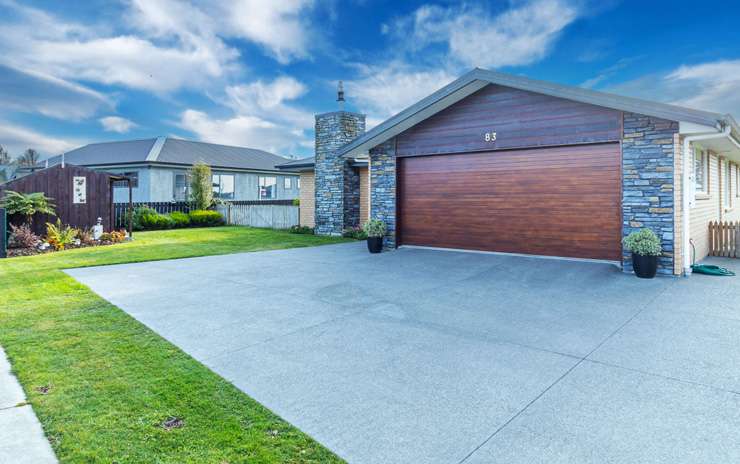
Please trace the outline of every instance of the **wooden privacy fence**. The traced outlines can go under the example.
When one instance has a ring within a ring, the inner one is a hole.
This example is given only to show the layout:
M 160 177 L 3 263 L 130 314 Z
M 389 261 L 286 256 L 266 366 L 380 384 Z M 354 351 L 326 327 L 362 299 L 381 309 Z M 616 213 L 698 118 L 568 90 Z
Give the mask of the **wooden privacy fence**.
M 740 258 L 740 222 L 717 222 L 713 221 L 709 223 L 709 229 L 710 255 L 714 256 Z
M 225 205 L 220 205 L 216 208 L 224 217 L 228 224 L 279 229 L 286 229 L 299 224 L 299 207 L 291 204 L 260 204 L 260 202 L 234 202 L 236 203 Z

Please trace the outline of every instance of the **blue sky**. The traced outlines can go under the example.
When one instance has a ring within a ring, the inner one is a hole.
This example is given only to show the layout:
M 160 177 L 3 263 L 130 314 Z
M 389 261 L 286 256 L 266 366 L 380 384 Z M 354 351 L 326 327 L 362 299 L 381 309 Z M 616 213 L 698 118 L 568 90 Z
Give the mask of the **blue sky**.
M 170 135 L 190 139 L 260 148 L 287 156 L 304 156 L 312 154 L 314 114 L 335 109 L 336 81 L 344 80 L 349 108 L 366 113 L 371 127 L 476 66 L 564 83 L 740 115 L 740 2 L 577 0 L 523 0 L 454 2 L 367 0 L 214 0 L 28 1 L 0 0 L 0 143 L 15 155 L 30 147 L 51 155 L 91 142 Z

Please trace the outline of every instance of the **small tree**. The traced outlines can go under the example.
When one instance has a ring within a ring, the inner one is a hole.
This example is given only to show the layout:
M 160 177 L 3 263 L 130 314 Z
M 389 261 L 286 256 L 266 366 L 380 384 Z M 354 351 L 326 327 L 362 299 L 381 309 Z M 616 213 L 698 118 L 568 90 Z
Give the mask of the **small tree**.
M 193 165 L 189 172 L 190 178 L 190 197 L 195 209 L 202 210 L 210 208 L 213 203 L 213 181 L 211 169 L 208 165 L 202 162 L 198 162 Z
M 17 214 L 25 217 L 25 224 L 31 225 L 33 215 L 38 213 L 51 215 L 55 215 L 55 205 L 51 202 L 53 199 L 46 197 L 43 192 L 38 192 L 26 194 L 8 190 L 0 204 L 5 208 L 8 214 Z
M 36 150 L 29 148 L 17 159 L 17 163 L 21 166 L 26 166 L 31 167 L 37 165 L 40 161 L 40 155 Z

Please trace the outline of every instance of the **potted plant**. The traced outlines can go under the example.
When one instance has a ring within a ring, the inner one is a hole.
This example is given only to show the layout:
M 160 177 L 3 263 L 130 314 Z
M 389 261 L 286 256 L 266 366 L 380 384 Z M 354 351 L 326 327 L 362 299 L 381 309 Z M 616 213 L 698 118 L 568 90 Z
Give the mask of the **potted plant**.
M 363 229 L 367 236 L 367 245 L 370 253 L 381 253 L 383 242 L 383 237 L 385 236 L 387 229 L 386 225 L 383 221 L 376 219 L 371 219 L 365 223 Z
M 662 253 L 661 242 L 657 235 L 650 229 L 644 228 L 637 231 L 632 232 L 623 240 L 624 246 L 632 252 L 632 260 L 634 272 L 638 278 L 651 278 L 655 277 L 657 270 L 658 258 Z

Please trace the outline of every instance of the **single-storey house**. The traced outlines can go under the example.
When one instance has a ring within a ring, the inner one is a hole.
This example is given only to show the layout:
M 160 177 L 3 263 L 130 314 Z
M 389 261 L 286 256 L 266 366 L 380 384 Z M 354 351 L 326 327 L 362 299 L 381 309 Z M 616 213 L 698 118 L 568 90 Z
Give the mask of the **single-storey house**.
M 311 206 L 304 198 L 301 219 L 321 234 L 336 234 L 370 216 L 387 222 L 386 247 L 418 246 L 611 261 L 631 270 L 629 252 L 622 247 L 622 239 L 631 232 L 647 226 L 660 236 L 664 252 L 658 272 L 678 275 L 690 272 L 691 259 L 702 260 L 708 253 L 708 222 L 740 220 L 740 130 L 732 116 L 616 95 L 480 69 L 475 69 L 365 133 L 365 115 L 341 111 L 316 116 L 315 158 L 281 164 L 280 169 L 301 174 L 304 196 L 314 192 L 313 214 L 305 210 Z M 362 217 L 363 204 L 370 211 Z
M 262 150 L 191 141 L 167 137 L 149 139 L 98 143 L 86 145 L 50 159 L 49 165 L 61 164 L 63 156 L 66 163 L 122 175 L 132 179 L 133 202 L 166 202 L 187 200 L 189 187 L 188 170 L 195 162 L 202 161 L 212 168 L 214 195 L 218 198 L 235 201 L 250 200 L 291 200 L 299 197 L 300 183 L 298 174 L 278 171 L 275 165 L 285 163 L 288 159 Z M 126 183 L 120 183 L 114 190 L 114 202 L 128 202 L 128 189 Z

